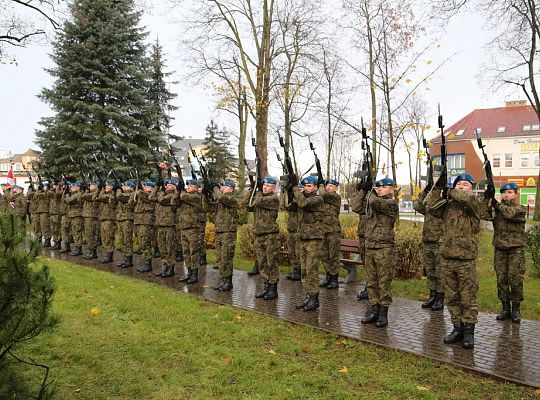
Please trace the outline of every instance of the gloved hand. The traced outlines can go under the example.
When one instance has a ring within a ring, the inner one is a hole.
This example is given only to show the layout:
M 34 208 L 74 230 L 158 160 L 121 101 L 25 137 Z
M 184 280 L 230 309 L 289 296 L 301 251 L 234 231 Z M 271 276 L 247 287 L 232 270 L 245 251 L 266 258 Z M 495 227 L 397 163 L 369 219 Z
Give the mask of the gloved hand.
M 362 186 L 362 190 L 363 190 L 367 192 L 371 191 L 373 187 L 373 182 L 371 181 L 366 181 Z
M 484 198 L 489 198 L 493 199 L 495 196 L 495 189 L 492 185 L 488 184 L 484 192 Z
M 356 190 L 359 191 L 362 189 L 363 183 L 360 181 L 356 183 Z
M 440 176 L 435 184 L 435 187 L 440 188 L 445 188 L 447 184 L 447 174 L 445 170 Z

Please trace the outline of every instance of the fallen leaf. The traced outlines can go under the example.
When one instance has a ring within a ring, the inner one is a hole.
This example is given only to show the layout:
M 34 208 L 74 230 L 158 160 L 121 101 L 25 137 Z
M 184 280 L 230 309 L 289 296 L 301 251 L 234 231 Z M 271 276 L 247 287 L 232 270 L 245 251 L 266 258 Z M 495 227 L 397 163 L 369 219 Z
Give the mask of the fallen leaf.
M 268 353 L 272 354 L 276 354 L 276 352 L 272 349 L 268 351 L 270 352 Z
M 219 314 L 216 314 L 212 317 L 217 318 L 219 317 Z
M 100 313 L 100 312 L 99 308 L 95 307 L 92 307 L 90 310 L 91 314 L 95 316 L 99 315 Z
M 78 393 L 82 390 L 79 388 L 74 391 L 77 393 Z
M 339 370 L 340 373 L 348 373 L 348 367 L 344 366 L 342 366 Z
M 234 318 L 237 320 L 241 320 L 242 317 L 240 315 L 236 315 Z
M 540 389 L 535 389 L 534 392 L 535 394 L 540 395 Z
M 417 386 L 417 388 L 416 386 L 417 390 L 422 391 L 428 391 L 432 388 L 429 386 Z
M 156 300 L 156 296 L 155 295 L 151 295 L 150 298 L 152 300 Z
M 223 364 L 229 364 L 230 360 L 228 357 L 224 357 L 222 360 Z

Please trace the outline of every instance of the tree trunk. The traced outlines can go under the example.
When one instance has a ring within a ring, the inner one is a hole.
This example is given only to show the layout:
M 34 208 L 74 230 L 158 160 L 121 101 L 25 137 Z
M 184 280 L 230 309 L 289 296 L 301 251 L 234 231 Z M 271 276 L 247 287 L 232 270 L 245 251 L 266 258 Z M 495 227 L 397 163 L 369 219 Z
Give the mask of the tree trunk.
M 237 175 L 239 186 L 239 191 L 242 192 L 244 191 L 246 180 L 246 167 L 244 163 L 246 156 L 246 151 L 245 149 L 247 133 L 247 129 L 248 109 L 247 104 L 246 93 L 245 88 L 241 88 L 240 79 L 239 82 L 239 93 L 241 93 L 241 96 L 238 102 L 239 130 L 238 155 L 238 170 Z

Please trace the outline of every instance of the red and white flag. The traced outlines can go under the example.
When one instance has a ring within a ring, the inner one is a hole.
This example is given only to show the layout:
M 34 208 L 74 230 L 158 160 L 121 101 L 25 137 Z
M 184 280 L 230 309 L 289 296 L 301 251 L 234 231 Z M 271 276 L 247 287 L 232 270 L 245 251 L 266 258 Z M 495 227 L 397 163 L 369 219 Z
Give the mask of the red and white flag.
M 7 175 L 7 179 L 6 188 L 14 186 L 15 184 L 14 176 L 13 171 L 13 167 L 14 163 L 12 161 L 10 164 L 10 168 Z

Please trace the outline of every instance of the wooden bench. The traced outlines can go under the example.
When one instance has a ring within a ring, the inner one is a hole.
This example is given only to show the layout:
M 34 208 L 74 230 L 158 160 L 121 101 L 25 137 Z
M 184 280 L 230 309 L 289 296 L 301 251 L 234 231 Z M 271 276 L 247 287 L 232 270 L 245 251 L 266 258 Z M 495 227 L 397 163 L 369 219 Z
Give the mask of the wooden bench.
M 359 240 L 341 239 L 340 244 L 340 250 L 342 257 L 340 258 L 341 266 L 347 271 L 347 275 L 344 280 L 344 283 L 357 282 L 358 280 L 358 266 L 363 265 L 363 261 L 360 256 L 359 249 Z M 288 251 L 282 250 L 279 252 L 284 264 L 290 265 L 290 261 L 288 259 Z

